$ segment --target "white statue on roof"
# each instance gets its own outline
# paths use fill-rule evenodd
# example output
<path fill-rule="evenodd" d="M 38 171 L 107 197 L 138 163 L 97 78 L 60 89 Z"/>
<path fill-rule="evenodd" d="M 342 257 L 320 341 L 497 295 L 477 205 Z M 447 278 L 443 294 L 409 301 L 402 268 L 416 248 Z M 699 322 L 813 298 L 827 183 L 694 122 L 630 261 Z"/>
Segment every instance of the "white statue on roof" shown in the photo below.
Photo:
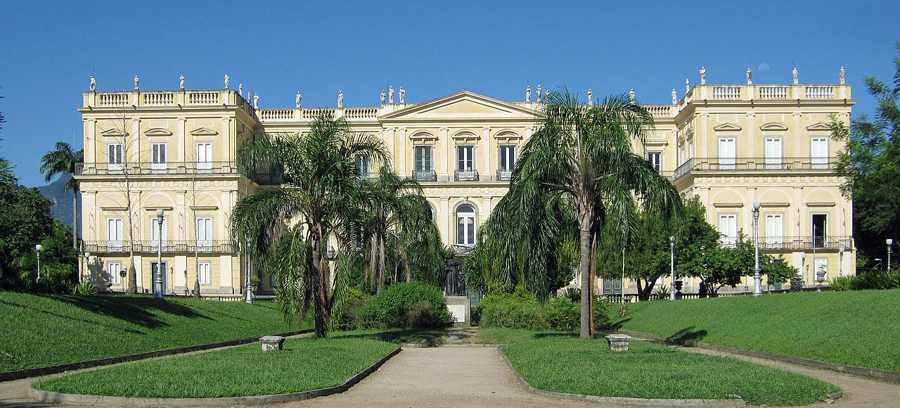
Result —
<path fill-rule="evenodd" d="M 91 92 L 95 92 L 96 90 L 96 80 L 94 76 L 92 75 L 91 74 L 90 79 L 89 89 Z"/>

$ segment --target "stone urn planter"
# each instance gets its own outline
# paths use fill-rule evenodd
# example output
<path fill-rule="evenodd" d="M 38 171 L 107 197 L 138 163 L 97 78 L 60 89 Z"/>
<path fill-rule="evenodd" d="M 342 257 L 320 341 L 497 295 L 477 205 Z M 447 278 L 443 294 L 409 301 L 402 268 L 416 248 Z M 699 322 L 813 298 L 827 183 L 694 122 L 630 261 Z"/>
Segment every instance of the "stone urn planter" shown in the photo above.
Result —
<path fill-rule="evenodd" d="M 259 341 L 263 352 L 277 351 L 281 351 L 283 348 L 283 344 L 286 338 L 279 336 L 265 336 L 261 337 Z"/>
<path fill-rule="evenodd" d="M 624 352 L 629 350 L 629 346 L 631 338 L 632 337 L 624 334 L 612 334 L 605 336 L 608 341 L 610 351 L 617 352 Z"/>

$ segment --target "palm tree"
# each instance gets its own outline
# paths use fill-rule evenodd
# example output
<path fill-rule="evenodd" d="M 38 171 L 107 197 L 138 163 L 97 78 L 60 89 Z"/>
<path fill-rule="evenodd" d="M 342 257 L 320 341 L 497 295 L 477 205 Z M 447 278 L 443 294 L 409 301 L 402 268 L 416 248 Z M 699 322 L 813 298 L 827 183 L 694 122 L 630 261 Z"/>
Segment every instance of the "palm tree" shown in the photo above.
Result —
<path fill-rule="evenodd" d="M 624 232 L 631 228 L 627 214 L 639 203 L 646 207 L 665 211 L 680 208 L 680 197 L 670 182 L 662 176 L 644 158 L 632 152 L 632 142 L 644 143 L 646 132 L 653 127 L 652 117 L 646 109 L 624 97 L 609 97 L 596 106 L 587 106 L 578 102 L 577 98 L 564 91 L 552 93 L 546 106 L 541 126 L 526 144 L 512 176 L 509 200 L 518 201 L 517 205 L 499 206 L 492 218 L 518 219 L 507 212 L 533 206 L 535 201 L 540 202 L 542 206 L 559 205 L 562 210 L 568 207 L 573 210 L 578 229 L 579 255 L 578 273 L 581 283 L 581 305 L 580 334 L 582 338 L 592 337 L 591 309 L 592 293 L 592 255 L 595 251 L 595 240 L 599 229 L 608 218 L 620 220 Z M 533 226 L 553 227 L 549 220 L 539 219 L 528 223 Z M 565 203 L 552 204 L 553 200 L 561 200 Z"/>
<path fill-rule="evenodd" d="M 364 183 L 363 224 L 368 243 L 368 280 L 371 286 L 376 292 L 380 292 L 385 282 L 386 259 L 388 255 L 395 259 L 395 266 L 403 265 L 404 274 L 407 281 L 412 279 L 410 267 L 410 249 L 418 249 L 422 244 L 427 248 L 427 242 L 437 235 L 427 233 L 435 227 L 430 218 L 426 201 L 422 195 L 421 186 L 415 180 L 398 176 L 387 166 L 382 166 L 374 180 Z M 389 248 L 397 253 L 387 254 L 386 242 L 392 243 Z M 418 255 L 418 251 L 413 252 Z"/>
<path fill-rule="evenodd" d="M 347 121 L 324 115 L 315 120 L 308 134 L 277 137 L 263 136 L 250 139 L 239 151 L 241 171 L 252 179 L 258 169 L 275 169 L 283 175 L 283 188 L 260 190 L 238 201 L 232 215 L 232 233 L 234 238 L 245 245 L 250 255 L 263 255 L 277 282 L 276 294 L 286 315 L 305 315 L 311 306 L 314 310 L 316 335 L 323 338 L 326 334 L 338 284 L 332 285 L 328 258 L 328 240 L 332 237 L 347 248 L 355 215 L 354 207 L 360 202 L 361 183 L 356 172 L 356 160 L 360 157 L 383 163 L 387 155 L 381 141 L 372 135 L 351 132 Z"/>
<path fill-rule="evenodd" d="M 57 142 L 54 149 L 42 156 L 40 169 L 47 182 L 51 181 L 56 175 L 66 175 L 70 177 L 69 181 L 64 185 L 65 191 L 72 191 L 72 200 L 73 222 L 72 226 L 73 246 L 77 251 L 78 237 L 77 228 L 78 224 L 77 209 L 78 184 L 74 176 L 77 165 L 83 163 L 83 150 L 75 151 L 68 143 L 62 142 Z"/>

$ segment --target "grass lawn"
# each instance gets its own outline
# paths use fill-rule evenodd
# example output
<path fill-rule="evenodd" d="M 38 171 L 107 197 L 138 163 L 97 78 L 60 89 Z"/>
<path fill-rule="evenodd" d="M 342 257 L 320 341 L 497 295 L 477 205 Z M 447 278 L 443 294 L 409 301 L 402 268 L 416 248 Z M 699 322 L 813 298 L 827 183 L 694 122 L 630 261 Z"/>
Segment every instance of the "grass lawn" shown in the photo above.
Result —
<path fill-rule="evenodd" d="M 0 291 L 0 372 L 57 365 L 96 359 L 284 332 L 298 329 L 297 325 L 287 325 L 278 306 L 272 302 L 256 302 L 250 305 L 239 302 L 200 301 L 193 299 L 166 299 L 159 301 L 144 296 L 100 296 L 94 297 L 44 296 Z"/>
<path fill-rule="evenodd" d="M 541 390 L 597 396 L 666 399 L 726 399 L 740 396 L 744 401 L 756 405 L 806 405 L 826 398 L 828 394 L 838 390 L 835 386 L 803 376 L 734 360 L 676 351 L 666 347 L 646 342 L 632 342 L 630 352 L 620 353 L 609 352 L 606 339 L 582 340 L 569 333 L 544 333 L 507 329 L 482 329 L 482 341 L 499 343 L 514 367 L 530 385 Z"/>
<path fill-rule="evenodd" d="M 45 381 L 36 385 L 39 389 L 68 393 L 115 396 L 171 398 L 206 398 L 278 394 L 305 391 L 341 384 L 352 376 L 368 367 L 398 347 L 394 344 L 359 335 L 342 337 L 338 336 L 324 339 L 293 339 L 286 341 L 284 351 L 277 353 L 263 353 L 257 343 L 224 350 L 137 362 L 69 375 Z"/>
<path fill-rule="evenodd" d="M 854 366 L 900 371 L 900 349 L 897 345 L 900 338 L 900 290 L 866 290 L 861 291 L 779 294 L 760 297 L 736 297 L 690 300 L 671 302 L 666 301 L 646 302 L 630 305 L 622 322 L 622 329 L 653 334 L 661 337 L 694 338 L 705 343 L 752 351 L 774 353 Z"/>

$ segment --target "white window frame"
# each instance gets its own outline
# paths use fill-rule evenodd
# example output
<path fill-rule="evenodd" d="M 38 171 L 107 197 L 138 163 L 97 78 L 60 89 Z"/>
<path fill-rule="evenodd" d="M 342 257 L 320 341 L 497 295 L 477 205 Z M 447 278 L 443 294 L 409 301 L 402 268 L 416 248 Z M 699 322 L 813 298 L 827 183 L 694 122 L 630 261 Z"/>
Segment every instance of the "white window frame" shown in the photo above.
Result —
<path fill-rule="evenodd" d="M 120 171 L 124 169 L 123 163 L 124 153 L 123 144 L 119 143 L 111 143 L 107 145 L 107 156 L 108 170 L 113 171 Z"/>
<path fill-rule="evenodd" d="M 425 172 L 432 172 L 434 168 L 433 155 L 433 146 L 429 145 L 418 145 L 414 147 L 414 171 L 418 173 Z"/>
<path fill-rule="evenodd" d="M 717 226 L 721 237 L 721 242 L 723 246 L 734 246 L 737 241 L 737 213 L 718 213 L 718 222 Z M 733 221 L 733 231 L 723 231 L 723 220 L 727 220 L 729 219 Z"/>
<path fill-rule="evenodd" d="M 456 145 L 457 161 L 457 170 L 461 173 L 470 173 L 475 171 L 475 145 Z"/>
<path fill-rule="evenodd" d="M 197 161 L 196 165 L 198 170 L 204 170 L 208 171 L 212 169 L 213 165 L 213 147 L 211 142 L 197 142 L 195 148 Z"/>
<path fill-rule="evenodd" d="M 828 136 L 820 135 L 810 137 L 810 158 L 811 168 L 816 169 L 827 169 L 829 162 L 829 145 Z M 817 142 L 821 143 L 824 147 L 824 152 L 816 152 L 816 148 Z"/>
<path fill-rule="evenodd" d="M 123 222 L 121 218 L 107 218 L 107 245 L 109 248 L 116 249 L 123 247 L 122 235 L 123 237 Z"/>
<path fill-rule="evenodd" d="M 516 153 L 516 146 L 511 144 L 501 144 L 498 148 L 498 170 L 502 172 L 511 172 L 515 169 Z"/>
<path fill-rule="evenodd" d="M 765 239 L 766 247 L 769 248 L 779 249 L 783 247 L 784 239 L 784 213 L 767 213 L 765 216 Z M 781 228 L 775 228 L 776 220 L 778 225 Z"/>
<path fill-rule="evenodd" d="M 647 154 L 647 159 L 650 164 L 657 172 L 662 173 L 662 151 L 649 151 Z"/>
<path fill-rule="evenodd" d="M 477 219 L 475 209 L 473 205 L 466 203 L 457 207 L 456 214 L 456 238 L 455 236 L 456 245 L 466 247 L 474 247 L 477 237 Z M 472 211 L 460 210 L 467 206 L 470 207 Z"/>
<path fill-rule="evenodd" d="M 213 221 L 211 217 L 197 217 L 195 222 L 197 243 L 198 246 L 206 248 L 211 247 L 213 234 Z"/>
<path fill-rule="evenodd" d="M 211 285 L 211 274 L 212 276 L 211 262 L 207 261 L 199 261 L 197 269 L 197 279 L 200 285 Z"/>
<path fill-rule="evenodd" d="M 117 285 L 121 284 L 121 280 L 120 273 L 122 269 L 121 267 L 121 263 L 117 261 L 113 262 L 109 262 L 107 265 L 107 274 L 109 278 L 109 283 L 114 284 L 112 285 Z"/>
<path fill-rule="evenodd" d="M 151 170 L 163 170 L 167 169 L 168 158 L 167 143 L 153 143 L 151 146 Z"/>
<path fill-rule="evenodd" d="M 369 161 L 368 157 L 362 155 L 358 155 L 356 159 L 356 163 L 357 173 L 358 177 L 365 179 L 369 177 Z"/>
<path fill-rule="evenodd" d="M 160 238 L 159 235 L 158 218 L 155 216 L 151 216 L 150 219 L 150 234 L 149 234 L 152 247 L 155 249 L 159 243 Z M 164 247 L 167 240 L 168 218 L 164 216 L 162 226 L 162 243 Z"/>
<path fill-rule="evenodd" d="M 781 169 L 783 162 L 783 138 L 779 136 L 764 136 L 764 161 L 766 169 Z M 770 142 L 777 146 L 777 155 L 770 154 Z"/>
<path fill-rule="evenodd" d="M 734 170 L 736 162 L 737 143 L 737 138 L 733 136 L 719 136 L 717 140 L 718 168 L 721 170 Z M 723 155 L 723 151 L 722 147 L 725 142 L 729 142 L 731 146 L 731 150 L 730 155 Z"/>

